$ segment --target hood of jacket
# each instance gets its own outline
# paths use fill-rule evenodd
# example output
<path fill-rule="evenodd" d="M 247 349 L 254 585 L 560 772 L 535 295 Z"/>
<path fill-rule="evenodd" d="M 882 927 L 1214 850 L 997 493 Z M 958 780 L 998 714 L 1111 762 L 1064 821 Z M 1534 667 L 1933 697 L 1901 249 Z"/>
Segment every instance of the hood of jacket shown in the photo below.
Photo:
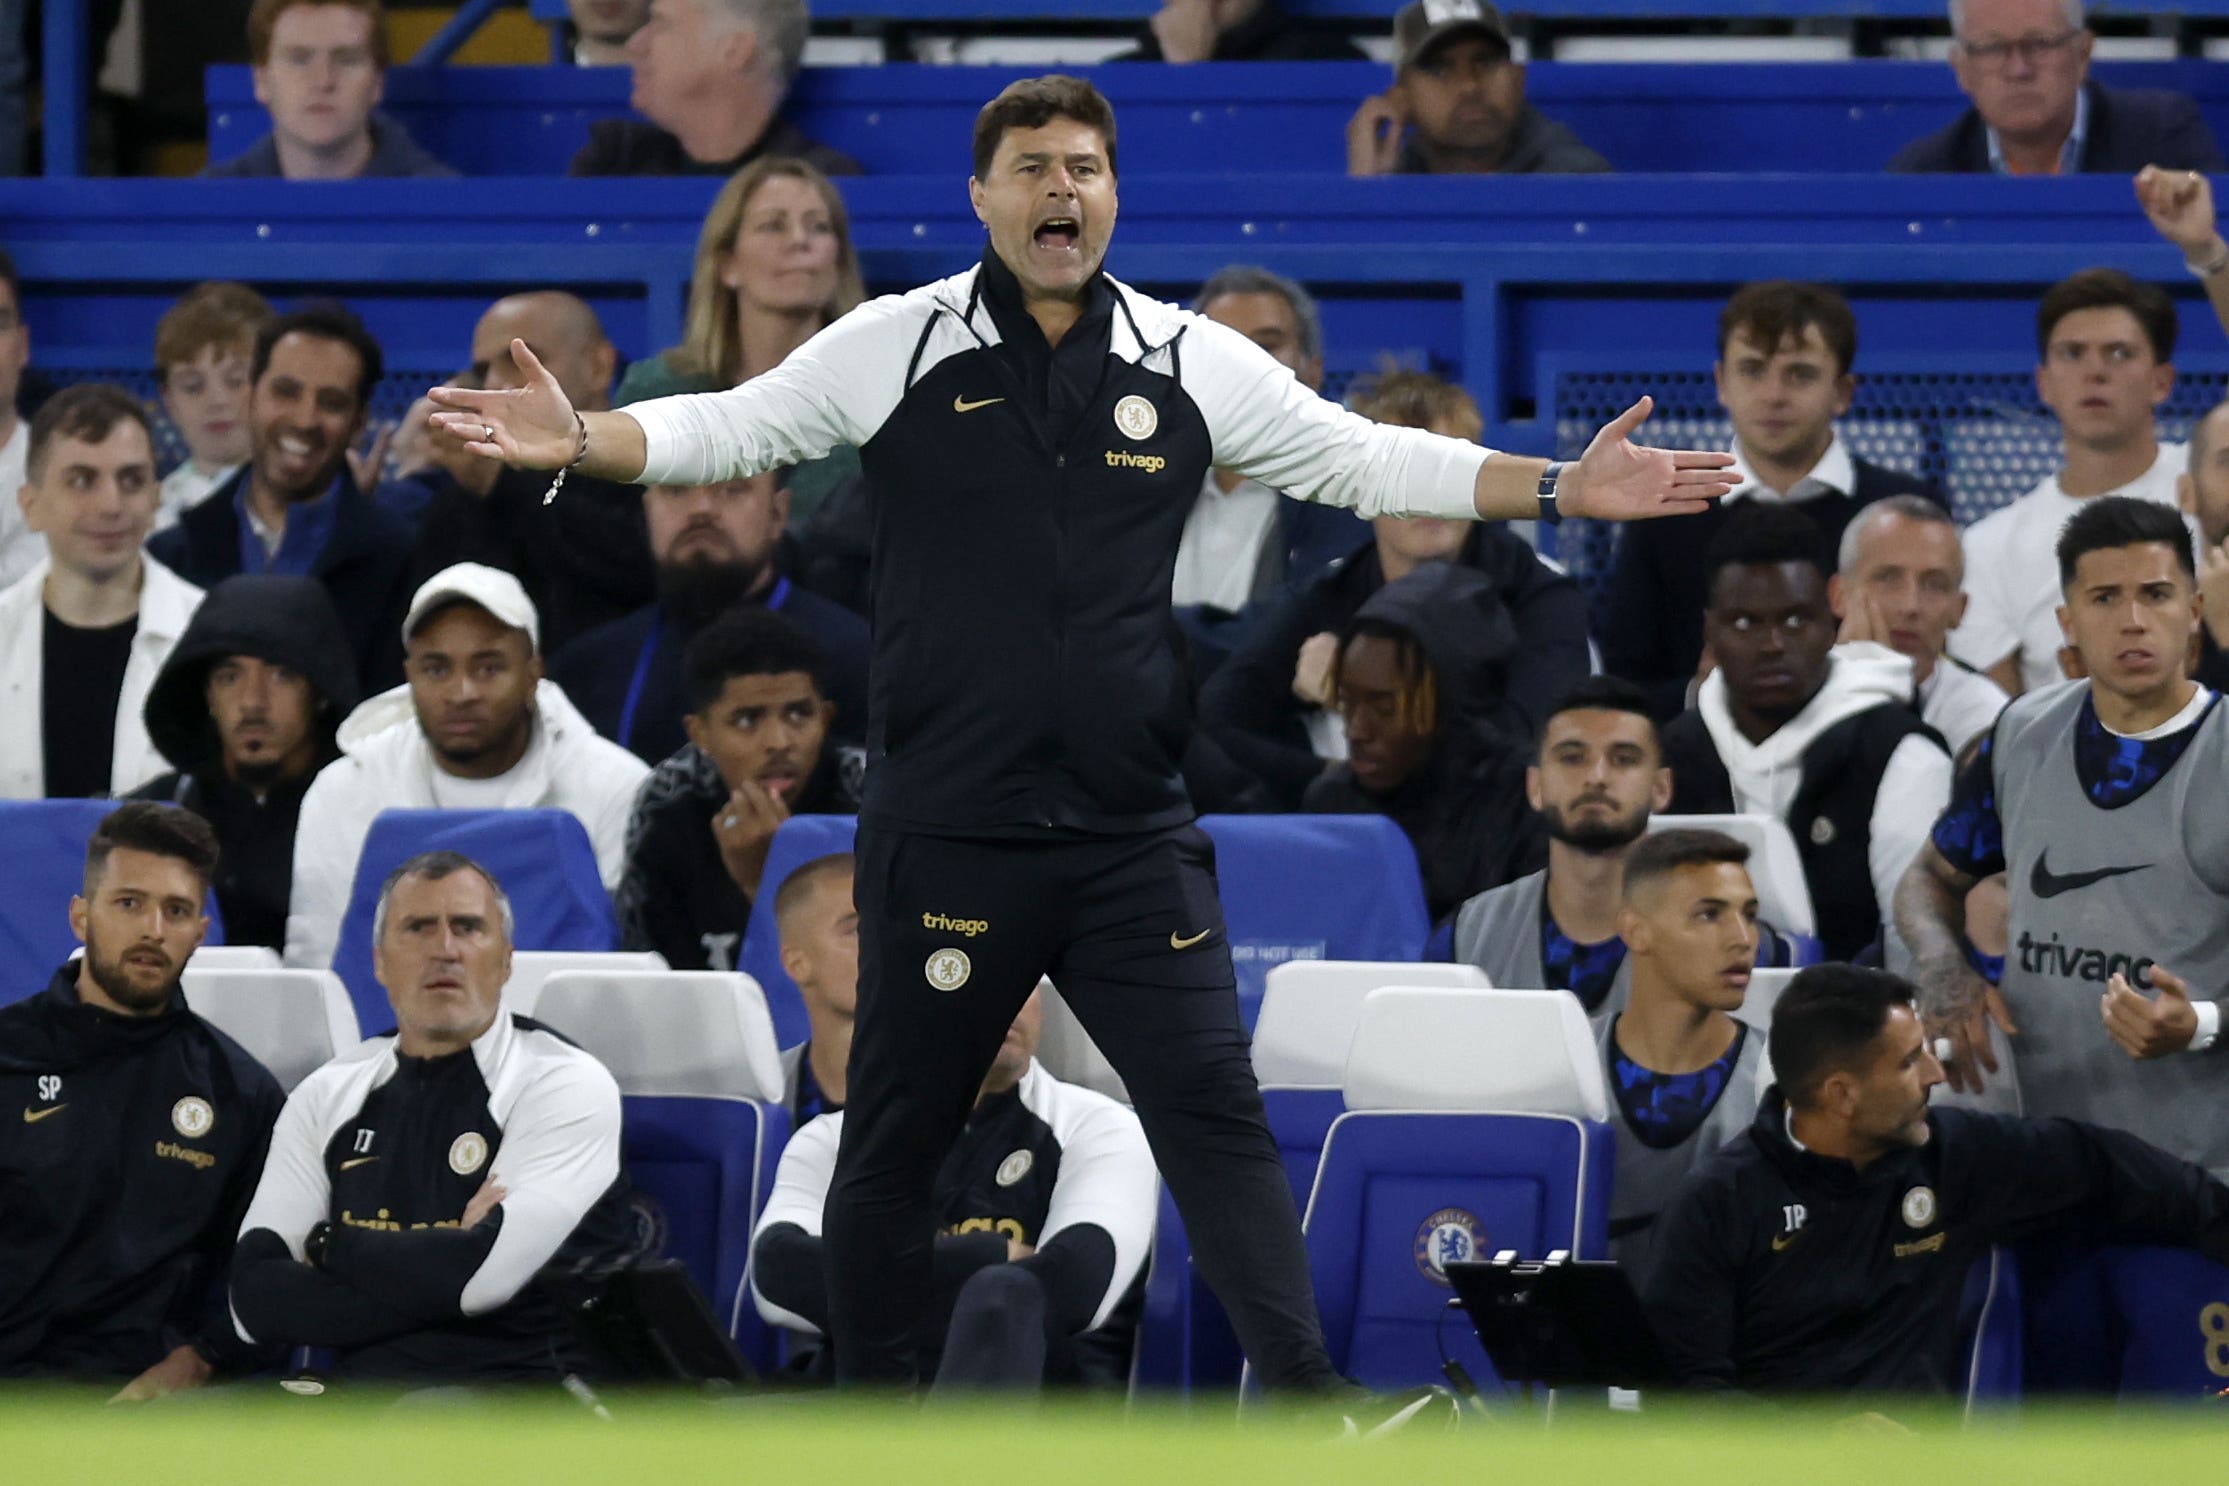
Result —
<path fill-rule="evenodd" d="M 1825 730 L 1853 715 L 1888 702 L 1909 706 L 1915 697 L 1910 658 L 1870 641 L 1840 645 L 1831 650 L 1827 680 L 1801 711 L 1761 742 L 1751 743 L 1732 720 L 1723 670 L 1714 670 L 1699 689 L 1697 708 L 1738 796 L 1767 793 L 1764 782 L 1784 770 L 1800 770 L 1803 753 Z"/>
<path fill-rule="evenodd" d="M 1457 563 L 1431 561 L 1398 581 L 1381 586 L 1357 611 L 1353 625 L 1372 621 L 1415 636 L 1434 671 L 1444 739 L 1475 728 L 1503 697 L 1508 664 L 1518 642 L 1516 626 L 1494 583 L 1478 569 Z"/>
<path fill-rule="evenodd" d="M 214 766 L 220 743 L 204 697 L 209 668 L 225 657 L 242 654 L 295 670 L 306 677 L 322 702 L 319 724 L 328 757 L 338 722 L 356 706 L 359 692 L 352 650 L 325 588 L 312 578 L 244 573 L 225 579 L 209 590 L 149 691 L 142 713 L 151 741 L 174 767 L 187 772 Z"/>
<path fill-rule="evenodd" d="M 371 796 L 395 808 L 430 808 L 431 749 L 419 724 L 410 688 L 406 684 L 367 699 L 342 722 L 337 739 L 341 750 L 361 767 Z M 509 782 L 503 808 L 535 808 L 554 798 L 557 782 L 584 745 L 597 737 L 592 726 L 555 683 L 545 678 L 537 686 L 533 735 L 525 755 L 504 778 Z"/>

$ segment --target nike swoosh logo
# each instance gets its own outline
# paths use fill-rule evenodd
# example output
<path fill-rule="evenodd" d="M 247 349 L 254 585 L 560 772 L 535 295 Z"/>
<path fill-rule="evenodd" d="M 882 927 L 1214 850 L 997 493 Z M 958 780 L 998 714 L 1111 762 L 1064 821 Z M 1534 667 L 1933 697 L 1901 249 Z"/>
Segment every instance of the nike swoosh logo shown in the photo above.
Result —
<path fill-rule="evenodd" d="M 968 401 L 956 395 L 952 406 L 955 413 L 966 413 L 988 406 L 1006 401 L 1005 397 L 997 397 L 975 401 Z"/>
<path fill-rule="evenodd" d="M 338 1169 L 344 1172 L 381 1159 L 377 1156 L 367 1156 L 344 1160 Z"/>
<path fill-rule="evenodd" d="M 2152 863 L 2108 867 L 2065 874 L 2054 873 L 2047 867 L 2048 850 L 2039 855 L 2032 872 L 2030 886 L 2035 896 L 2040 899 L 2048 899 L 2081 889 L 2110 878 L 2147 869 Z"/>
<path fill-rule="evenodd" d="M 1771 1240 L 1771 1247 L 1773 1251 L 1778 1252 L 1784 1251 L 1793 1244 L 1800 1235 L 1800 1229 L 1798 1232 L 1778 1235 Z"/>
<path fill-rule="evenodd" d="M 39 1122 L 67 1108 L 67 1104 L 59 1104 L 35 1111 L 27 1107 L 23 1111 L 23 1121 L 28 1124 Z"/>
<path fill-rule="evenodd" d="M 1187 938 L 1180 937 L 1172 931 L 1169 941 L 1172 950 L 1181 950 L 1189 948 L 1201 942 L 1213 932 L 1212 928 L 1197 933 Z"/>

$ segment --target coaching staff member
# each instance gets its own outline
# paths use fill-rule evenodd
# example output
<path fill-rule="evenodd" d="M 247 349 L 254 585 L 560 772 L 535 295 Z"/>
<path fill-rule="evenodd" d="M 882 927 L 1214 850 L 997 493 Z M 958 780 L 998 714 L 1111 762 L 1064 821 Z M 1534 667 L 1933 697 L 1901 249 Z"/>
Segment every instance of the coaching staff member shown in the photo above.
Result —
<path fill-rule="evenodd" d="M 530 1020 L 501 1013 L 500 993 L 511 963 L 512 911 L 499 886 L 473 861 L 454 852 L 427 852 L 402 863 L 384 882 L 374 918 L 374 968 L 396 1011 L 398 1030 L 342 1055 L 310 1075 L 288 1099 L 273 1137 L 270 1161 L 242 1225 L 229 1292 L 241 1337 L 337 1349 L 339 1373 L 417 1382 L 479 1382 L 555 1378 L 588 1365 L 544 1273 L 593 1271 L 626 1258 L 628 1233 L 619 1154 L 620 1096 L 610 1073 L 587 1053 Z"/>
<path fill-rule="evenodd" d="M 85 944 L 83 958 L 63 965 L 40 994 L 0 1010 L 0 1376 L 130 1379 L 119 1398 L 144 1399 L 201 1385 L 218 1365 L 256 1360 L 233 1336 L 220 1298 L 222 1277 L 284 1096 L 275 1080 L 250 1054 L 190 1010 L 179 991 L 180 974 L 208 927 L 202 910 L 219 849 L 202 818 L 175 806 L 143 802 L 121 806 L 102 821 L 88 843 L 83 892 L 70 905 L 72 927 Z"/>
<path fill-rule="evenodd" d="M 2191 1245 L 2218 1261 L 2229 1260 L 2229 1186 L 2126 1133 L 2063 1119 L 2024 1119 L 1928 1106 L 1930 1091 L 1945 1080 L 1913 1007 L 1914 987 L 1886 972 L 1826 964 L 1801 971 L 1774 1006 L 1768 1051 L 1780 1082 L 1766 1094 L 1753 1127 L 1704 1164 L 1661 1221 L 1645 1301 L 1678 1378 L 1691 1386 L 1762 1391 L 1949 1391 L 1957 1372 L 1958 1301 L 1971 1265 L 1994 1243 L 2025 1239 L 2076 1219 L 2091 1219 L 2122 1240 Z"/>
<path fill-rule="evenodd" d="M 1726 456 L 1641 449 L 1626 440 L 1648 413 L 1645 399 L 1600 433 L 1580 460 L 1564 468 L 1361 419 L 1316 396 L 1238 333 L 1135 292 L 1101 272 L 1117 211 L 1114 116 L 1088 83 L 1053 76 L 1013 84 L 978 115 L 969 192 L 990 241 L 979 267 L 847 314 L 770 372 L 734 390 L 579 416 L 546 374 L 511 392 L 435 389 L 433 422 L 474 453 L 625 480 L 684 485 L 727 479 L 857 445 L 874 502 L 870 759 L 858 851 L 862 973 L 850 1103 L 825 1228 L 833 1262 L 832 1331 L 840 1380 L 910 1382 L 918 1371 L 912 1339 L 930 1286 L 933 1181 L 1011 1021 L 1048 970 L 1127 1083 L 1200 1262 L 1267 1384 L 1295 1389 L 1336 1385 L 1313 1310 L 1302 1240 L 1249 1067 L 1206 838 L 1194 826 L 1177 765 L 1190 729 L 1168 600 L 1185 518 L 1211 466 L 1362 515 L 1531 518 L 1548 488 L 1563 511 L 1615 518 L 1695 511 L 1730 488 Z"/>

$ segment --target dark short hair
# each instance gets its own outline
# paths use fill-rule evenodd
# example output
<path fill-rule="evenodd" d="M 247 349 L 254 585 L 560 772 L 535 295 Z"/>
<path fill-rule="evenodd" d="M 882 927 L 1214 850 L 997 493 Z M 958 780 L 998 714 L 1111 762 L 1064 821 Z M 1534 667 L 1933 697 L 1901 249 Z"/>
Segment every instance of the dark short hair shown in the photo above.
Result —
<path fill-rule="evenodd" d="M 848 851 L 813 858 L 793 869 L 777 890 L 774 901 L 774 912 L 778 931 L 784 928 L 792 915 L 821 881 L 841 873 L 850 874 L 856 871 L 855 856 Z"/>
<path fill-rule="evenodd" d="M 481 877 L 497 900 L 499 916 L 507 941 L 516 941 L 514 912 L 504 889 L 487 868 L 463 853 L 444 849 L 418 853 L 401 862 L 383 879 L 376 902 L 373 927 L 373 941 L 376 945 L 383 939 L 389 904 L 393 892 L 405 879 L 439 881 L 459 872 L 468 871 Z"/>
<path fill-rule="evenodd" d="M 1798 281 L 1776 280 L 1745 284 L 1730 297 L 1719 315 L 1716 352 L 1722 361 L 1733 336 L 1739 332 L 1769 355 L 1779 350 L 1786 341 L 1800 338 L 1807 327 L 1816 329 L 1844 375 L 1852 370 L 1859 345 L 1856 316 L 1842 295 L 1828 286 Z"/>
<path fill-rule="evenodd" d="M 1747 501 L 1738 503 L 1723 526 L 1707 545 L 1703 555 L 1706 607 L 1713 603 L 1719 573 L 1731 566 L 1773 566 L 1798 562 L 1816 568 L 1823 581 L 1832 571 L 1824 535 L 1815 521 L 1798 507 L 1777 502 Z"/>
<path fill-rule="evenodd" d="M 1320 309 L 1312 295 L 1294 279 L 1259 266 L 1234 263 L 1218 270 L 1202 284 L 1191 309 L 1204 315 L 1213 302 L 1230 295 L 1269 293 L 1282 299 L 1293 313 L 1298 333 L 1299 349 L 1303 360 L 1316 360 L 1323 355 L 1323 335 Z"/>
<path fill-rule="evenodd" d="M 2069 315 L 2087 309 L 2118 308 L 2127 310 L 2138 322 L 2158 363 L 2172 362 L 2178 336 L 2178 317 L 2172 298 L 2157 285 L 2137 281 L 2119 269 L 2102 267 L 2083 270 L 2052 286 L 2040 300 L 2037 313 L 2037 345 L 2039 358 L 2045 356 L 2058 323 Z"/>
<path fill-rule="evenodd" d="M 293 333 L 339 342 L 355 350 L 361 365 L 356 388 L 359 409 L 368 407 L 373 391 L 385 373 L 382 348 L 357 315 L 337 302 L 308 305 L 265 322 L 256 334 L 251 365 L 251 385 L 259 383 L 267 370 L 276 342 Z"/>
<path fill-rule="evenodd" d="M 315 4 L 339 5 L 364 13 L 371 21 L 370 44 L 374 62 L 384 69 L 390 62 L 385 13 L 379 0 L 253 0 L 246 26 L 251 62 L 257 66 L 268 65 L 276 21 L 285 11 L 301 6 Z"/>
<path fill-rule="evenodd" d="M 1588 677 L 1565 692 L 1555 703 L 1543 721 L 1536 738 L 1536 752 L 1545 745 L 1549 727 L 1559 716 L 1576 711 L 1603 711 L 1629 713 L 1648 721 L 1651 741 L 1661 754 L 1661 738 L 1645 692 L 1624 678 L 1603 674 Z"/>
<path fill-rule="evenodd" d="M 973 135 L 973 175 L 979 180 L 986 178 L 1000 141 L 1009 130 L 1039 128 L 1058 118 L 1070 119 L 1098 131 L 1104 143 L 1109 174 L 1116 174 L 1117 133 L 1113 107 L 1091 82 L 1067 75 L 1054 74 L 1018 80 L 1005 88 L 978 113 Z"/>
<path fill-rule="evenodd" d="M 87 844 L 84 875 L 85 890 L 88 897 L 98 884 L 111 854 L 120 848 L 184 862 L 206 888 L 213 879 L 221 850 L 213 830 L 199 814 L 171 803 L 136 801 L 121 805 L 99 821 Z"/>
<path fill-rule="evenodd" d="M 1832 963 L 1808 967 L 1792 977 L 1773 1007 L 1769 1037 L 1769 1056 L 1780 1088 L 1790 1104 L 1801 1108 L 1812 1103 L 1825 1080 L 1835 1073 L 1856 1071 L 1867 1061 L 1895 1006 L 1912 1006 L 1917 993 L 1910 982 L 1882 970 Z"/>
<path fill-rule="evenodd" d="M 2184 572 L 2195 581 L 2196 567 L 2193 544 L 2188 527 L 2177 509 L 2157 502 L 2126 496 L 2105 496 L 2089 499 L 2061 530 L 2056 549 L 2062 589 L 2073 583 L 2080 557 L 2091 552 L 2143 544 L 2160 543 L 2170 546 Z"/>
<path fill-rule="evenodd" d="M 824 649 L 810 633 L 775 611 L 759 605 L 741 605 L 721 614 L 687 643 L 682 660 L 685 701 L 691 714 L 703 715 L 716 705 L 730 679 L 745 676 L 805 673 L 824 696 L 828 689 L 828 663 Z"/>
<path fill-rule="evenodd" d="M 148 439 L 150 462 L 154 452 L 154 435 L 150 418 L 141 402 L 123 387 L 108 383 L 93 382 L 74 384 L 51 397 L 31 420 L 26 451 L 26 476 L 34 483 L 42 479 L 53 441 L 66 437 L 97 445 L 105 441 L 122 422 L 136 423 Z"/>
<path fill-rule="evenodd" d="M 1640 839 L 1625 858 L 1623 888 L 1626 899 L 1632 898 L 1640 888 L 1683 868 L 1701 865 L 1746 865 L 1751 855 L 1748 845 L 1719 831 L 1681 827 L 1651 832 Z"/>

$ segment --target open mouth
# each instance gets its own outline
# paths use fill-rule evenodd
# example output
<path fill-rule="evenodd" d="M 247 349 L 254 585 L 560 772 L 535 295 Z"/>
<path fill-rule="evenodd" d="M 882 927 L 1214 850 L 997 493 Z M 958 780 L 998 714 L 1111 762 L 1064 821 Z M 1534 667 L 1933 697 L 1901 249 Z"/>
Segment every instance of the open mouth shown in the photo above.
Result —
<path fill-rule="evenodd" d="M 1039 223 L 1033 234 L 1033 242 L 1040 247 L 1066 251 L 1073 251 L 1080 241 L 1080 222 L 1072 216 L 1053 216 Z"/>

